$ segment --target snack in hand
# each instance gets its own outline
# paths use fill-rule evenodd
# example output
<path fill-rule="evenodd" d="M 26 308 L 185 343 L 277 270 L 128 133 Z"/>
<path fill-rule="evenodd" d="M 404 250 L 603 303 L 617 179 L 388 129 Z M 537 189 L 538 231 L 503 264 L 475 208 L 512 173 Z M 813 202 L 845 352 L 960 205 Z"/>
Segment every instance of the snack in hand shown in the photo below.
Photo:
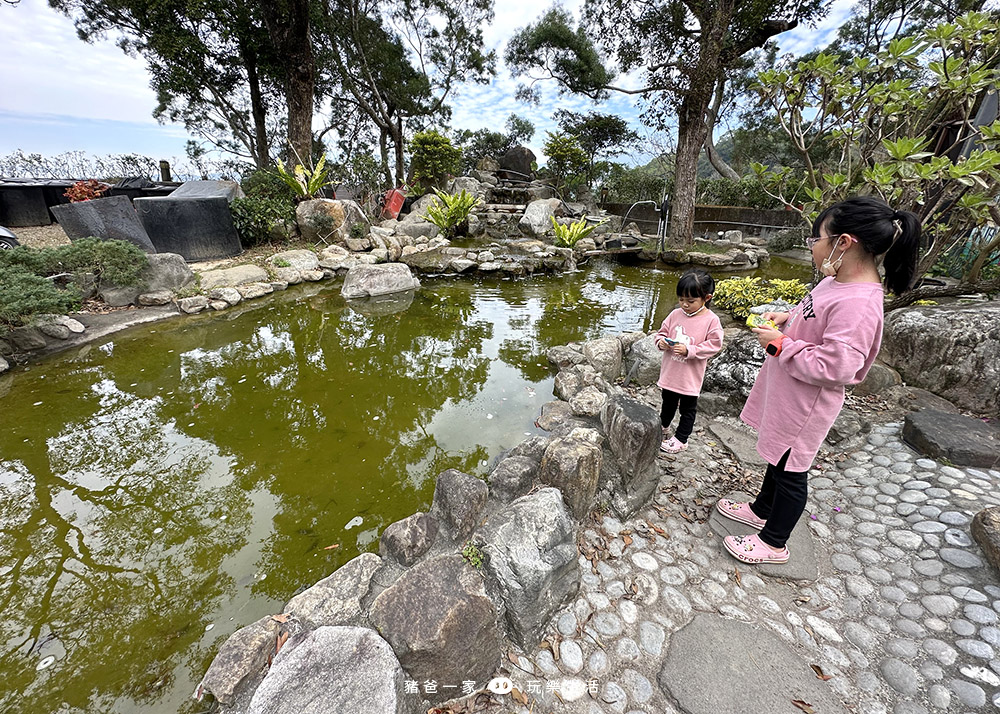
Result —
<path fill-rule="evenodd" d="M 768 327 L 772 329 L 778 329 L 777 324 L 772 320 L 768 319 L 764 319 L 762 315 L 750 314 L 746 321 L 746 325 L 751 328 L 758 327 Z"/>

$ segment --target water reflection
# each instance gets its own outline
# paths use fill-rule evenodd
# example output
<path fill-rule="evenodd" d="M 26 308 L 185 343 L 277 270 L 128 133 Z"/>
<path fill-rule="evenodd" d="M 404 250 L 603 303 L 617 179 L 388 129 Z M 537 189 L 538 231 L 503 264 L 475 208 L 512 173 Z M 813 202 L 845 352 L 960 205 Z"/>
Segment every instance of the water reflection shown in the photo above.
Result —
<path fill-rule="evenodd" d="M 292 595 L 373 544 L 384 526 L 430 504 L 435 474 L 451 466 L 480 475 L 493 457 L 531 432 L 539 406 L 551 398 L 551 375 L 543 354 L 554 345 L 620 330 L 650 329 L 674 307 L 676 273 L 599 263 L 575 274 L 526 280 L 431 280 L 402 303 L 347 305 L 336 286 L 310 285 L 227 311 L 142 327 L 2 379 L 0 446 L 0 589 L 4 611 L 0 673 L 7 681 L 0 699 L 2 711 L 195 712 L 189 696 L 220 642 L 237 628 L 279 608 Z M 41 672 L 35 668 L 50 654 L 56 661 Z"/>

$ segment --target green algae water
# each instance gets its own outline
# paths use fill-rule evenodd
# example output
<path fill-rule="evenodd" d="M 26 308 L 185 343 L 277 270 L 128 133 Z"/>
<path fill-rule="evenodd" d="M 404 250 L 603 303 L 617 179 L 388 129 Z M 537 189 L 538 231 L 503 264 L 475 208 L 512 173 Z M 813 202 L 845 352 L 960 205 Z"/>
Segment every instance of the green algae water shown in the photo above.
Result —
<path fill-rule="evenodd" d="M 286 601 L 364 550 L 374 550 L 383 527 L 431 504 L 435 476 L 448 467 L 483 476 L 498 453 L 537 431 L 532 422 L 552 393 L 552 375 L 543 354 L 553 346 L 613 332 L 653 328 L 674 307 L 677 272 L 598 261 L 573 274 L 514 280 L 427 279 L 412 300 L 371 308 L 348 305 L 339 295 L 340 283 L 303 285 L 230 310 L 141 326 L 0 377 L 0 596 L 4 615 L 0 627 L 0 712 L 201 712 L 208 708 L 190 697 L 222 641 L 238 628 L 282 609 Z M 772 262 L 767 275 L 808 279 L 808 268 Z"/>

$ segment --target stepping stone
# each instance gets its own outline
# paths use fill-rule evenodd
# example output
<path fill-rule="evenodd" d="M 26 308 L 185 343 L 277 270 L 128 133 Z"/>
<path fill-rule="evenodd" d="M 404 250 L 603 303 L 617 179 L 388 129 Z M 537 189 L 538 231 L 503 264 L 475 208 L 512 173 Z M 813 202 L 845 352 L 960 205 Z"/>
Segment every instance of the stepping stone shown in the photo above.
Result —
<path fill-rule="evenodd" d="M 802 658 L 772 631 L 715 615 L 700 613 L 688 624 L 672 635 L 664 664 L 657 679 L 660 687 L 684 714 L 744 714 L 748 712 L 796 712 L 792 700 L 807 701 L 816 712 L 824 714 L 846 714 L 846 710 L 834 694 L 829 684 L 818 679 L 808 660 Z"/>
<path fill-rule="evenodd" d="M 755 565 L 742 563 L 726 553 L 725 556 L 733 566 L 738 564 L 742 569 L 764 575 L 792 580 L 812 581 L 817 579 L 818 573 L 816 547 L 814 537 L 808 525 L 810 515 L 805 511 L 794 529 L 787 544 L 790 554 L 789 562 L 781 564 L 761 564 Z M 758 530 L 721 516 L 713 506 L 708 523 L 712 530 L 720 537 L 731 535 L 745 535 L 757 532 Z M 725 497 L 737 501 L 752 501 L 751 497 L 741 492 L 734 492 Z"/>
<path fill-rule="evenodd" d="M 708 426 L 708 430 L 717 437 L 728 450 L 743 464 L 747 466 L 766 468 L 767 462 L 756 452 L 756 436 L 738 428 L 714 419 Z"/>

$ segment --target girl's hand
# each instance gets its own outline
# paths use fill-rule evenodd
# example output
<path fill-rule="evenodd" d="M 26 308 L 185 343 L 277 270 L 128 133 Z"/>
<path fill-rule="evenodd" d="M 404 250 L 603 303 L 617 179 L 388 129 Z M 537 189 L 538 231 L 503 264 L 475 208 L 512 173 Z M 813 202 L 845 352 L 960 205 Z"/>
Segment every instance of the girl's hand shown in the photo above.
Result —
<path fill-rule="evenodd" d="M 790 315 L 788 312 L 766 312 L 761 316 L 766 320 L 772 320 L 776 325 L 780 326 L 786 323 Z"/>
<path fill-rule="evenodd" d="M 667 346 L 666 342 L 662 339 L 658 338 L 655 341 L 657 348 L 662 351 L 666 350 Z"/>
<path fill-rule="evenodd" d="M 774 329 L 766 327 L 757 327 L 750 330 L 755 333 L 762 348 L 772 341 L 781 337 L 783 333 Z M 787 313 L 778 313 L 783 314 L 787 317 Z"/>
<path fill-rule="evenodd" d="M 683 344 L 678 344 L 673 346 L 672 351 L 674 355 L 681 356 L 686 356 L 688 353 L 687 346 Z"/>

